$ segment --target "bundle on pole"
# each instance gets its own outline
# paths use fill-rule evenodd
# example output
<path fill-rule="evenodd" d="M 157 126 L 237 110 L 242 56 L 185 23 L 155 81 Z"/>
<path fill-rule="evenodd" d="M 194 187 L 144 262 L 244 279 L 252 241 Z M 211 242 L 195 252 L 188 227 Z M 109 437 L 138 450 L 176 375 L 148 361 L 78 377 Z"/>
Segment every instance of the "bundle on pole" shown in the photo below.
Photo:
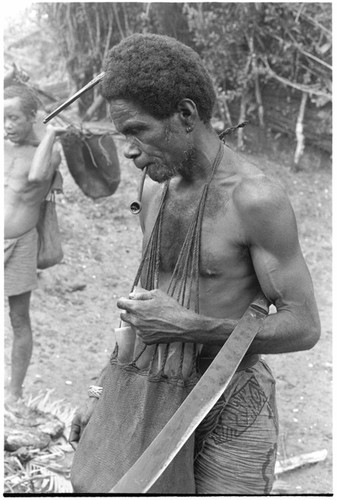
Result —
<path fill-rule="evenodd" d="M 93 132 L 89 130 L 79 128 L 72 125 L 60 136 L 60 139 L 69 170 L 75 181 L 85 195 L 94 199 L 110 196 L 116 191 L 120 182 L 120 166 L 116 146 L 111 133 L 107 132 Z"/>

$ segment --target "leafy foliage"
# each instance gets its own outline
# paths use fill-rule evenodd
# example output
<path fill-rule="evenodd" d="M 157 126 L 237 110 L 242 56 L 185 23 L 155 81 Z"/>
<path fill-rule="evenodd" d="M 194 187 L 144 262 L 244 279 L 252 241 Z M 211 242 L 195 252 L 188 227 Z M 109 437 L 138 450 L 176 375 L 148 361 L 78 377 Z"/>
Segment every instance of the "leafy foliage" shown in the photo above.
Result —
<path fill-rule="evenodd" d="M 65 62 L 67 70 L 77 89 L 81 88 L 97 74 L 101 71 L 101 67 L 109 49 L 130 34 L 137 32 L 152 32 L 166 34 L 180 39 L 188 44 L 193 45 L 193 40 L 189 33 L 186 20 L 182 13 L 183 4 L 156 3 L 152 4 L 134 3 L 84 3 L 66 2 L 64 3 L 39 3 L 35 5 L 38 20 L 43 29 L 51 33 L 55 43 L 59 48 L 61 56 Z M 92 93 L 88 93 L 82 97 L 80 112 L 85 110 L 93 99 Z"/>
<path fill-rule="evenodd" d="M 46 3 L 35 3 L 31 12 L 35 17 L 35 22 L 40 28 L 42 44 L 46 44 L 48 52 L 39 57 L 40 66 L 49 74 L 56 75 L 54 54 L 57 49 L 65 70 L 73 84 L 72 93 L 82 87 L 101 71 L 102 65 L 108 50 L 126 36 L 136 32 L 160 33 L 175 37 L 198 51 L 213 78 L 219 96 L 217 113 L 222 120 L 232 126 L 229 105 L 235 101 L 241 121 L 257 114 L 260 126 L 264 126 L 265 113 L 262 91 L 266 86 L 274 88 L 274 95 L 285 88 L 288 95 L 300 101 L 302 94 L 306 94 L 304 108 L 313 105 L 321 108 L 327 122 L 331 116 L 332 86 L 332 4 L 315 2 L 290 3 L 286 2 L 194 2 L 180 3 L 156 2 L 152 3 L 132 2 L 64 2 Z M 98 88 L 81 95 L 78 102 L 80 116 L 84 116 L 89 107 L 98 102 Z M 101 108 L 99 116 L 105 115 L 106 110 Z"/>
<path fill-rule="evenodd" d="M 324 3 L 201 3 L 199 4 L 186 4 L 186 11 L 189 21 L 189 26 L 195 35 L 195 41 L 204 59 L 220 90 L 225 90 L 240 96 L 245 89 L 254 87 L 257 72 L 262 83 L 274 78 L 284 85 L 308 92 L 312 99 L 320 106 L 331 100 L 332 38 L 332 20 L 331 4 Z"/>

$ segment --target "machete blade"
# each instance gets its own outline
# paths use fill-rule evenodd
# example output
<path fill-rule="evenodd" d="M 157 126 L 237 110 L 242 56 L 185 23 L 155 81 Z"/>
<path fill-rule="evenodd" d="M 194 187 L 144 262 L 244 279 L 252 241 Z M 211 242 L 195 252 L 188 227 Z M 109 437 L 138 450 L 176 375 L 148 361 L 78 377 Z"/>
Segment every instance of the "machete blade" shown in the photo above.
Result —
<path fill-rule="evenodd" d="M 268 313 L 268 305 L 265 297 L 259 294 L 246 311 L 229 337 L 207 370 L 179 408 L 157 436 L 134 464 L 116 484 L 109 493 L 146 493 L 163 472 L 227 388 L 250 345 L 260 328 L 265 317 Z"/>

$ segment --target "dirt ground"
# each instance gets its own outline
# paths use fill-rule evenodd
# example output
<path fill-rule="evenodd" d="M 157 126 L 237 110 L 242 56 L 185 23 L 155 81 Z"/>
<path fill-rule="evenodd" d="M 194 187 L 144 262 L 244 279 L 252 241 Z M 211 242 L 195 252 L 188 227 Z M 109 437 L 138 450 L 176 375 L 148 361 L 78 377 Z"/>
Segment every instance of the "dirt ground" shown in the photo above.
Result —
<path fill-rule="evenodd" d="M 139 178 L 137 171 L 121 155 L 122 180 L 116 193 L 109 198 L 94 201 L 85 196 L 74 182 L 64 164 L 61 169 L 64 179 L 64 194 L 57 197 L 58 215 L 63 237 L 64 258 L 62 264 L 38 273 L 39 288 L 32 294 L 31 319 L 34 336 L 34 352 L 25 383 L 25 394 L 36 394 L 53 388 L 52 397 L 77 407 L 85 400 L 87 388 L 106 363 L 114 344 L 114 327 L 118 326 L 119 314 L 116 305 L 117 297 L 128 295 L 140 256 L 141 233 L 138 223 L 138 217 L 130 214 L 129 205 L 136 197 Z M 303 252 L 312 275 L 321 317 L 322 331 L 321 339 L 314 349 L 304 352 L 265 357 L 273 370 L 277 383 L 280 430 L 279 459 L 326 449 L 329 453 L 323 462 L 303 467 L 279 476 L 287 494 L 326 494 L 332 492 L 332 324 L 331 257 L 331 173 L 327 170 L 312 170 L 293 174 L 280 157 L 272 161 L 261 155 L 248 155 L 265 172 L 280 179 L 286 187 L 296 213 Z M 8 317 L 8 306 L 5 302 L 5 379 L 9 376 L 11 343 L 12 335 Z M 122 140 L 116 139 L 119 146 Z"/>

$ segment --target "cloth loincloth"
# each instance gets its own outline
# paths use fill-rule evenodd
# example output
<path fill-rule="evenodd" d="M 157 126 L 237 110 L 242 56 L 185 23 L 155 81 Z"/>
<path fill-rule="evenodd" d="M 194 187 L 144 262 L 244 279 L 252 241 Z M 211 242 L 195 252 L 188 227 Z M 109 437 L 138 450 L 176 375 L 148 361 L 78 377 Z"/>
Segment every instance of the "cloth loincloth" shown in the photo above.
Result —
<path fill-rule="evenodd" d="M 20 237 L 11 239 L 4 239 L 4 296 L 10 296 L 19 295 L 37 288 L 37 255 L 38 235 L 35 227 Z"/>
<path fill-rule="evenodd" d="M 218 401 L 196 430 L 195 460 L 194 467 L 197 494 L 216 494 L 265 495 L 270 493 L 273 483 L 277 449 L 278 429 L 278 418 L 275 397 L 275 381 L 269 367 L 263 360 L 259 360 L 256 364 L 235 374 L 226 392 Z"/>

